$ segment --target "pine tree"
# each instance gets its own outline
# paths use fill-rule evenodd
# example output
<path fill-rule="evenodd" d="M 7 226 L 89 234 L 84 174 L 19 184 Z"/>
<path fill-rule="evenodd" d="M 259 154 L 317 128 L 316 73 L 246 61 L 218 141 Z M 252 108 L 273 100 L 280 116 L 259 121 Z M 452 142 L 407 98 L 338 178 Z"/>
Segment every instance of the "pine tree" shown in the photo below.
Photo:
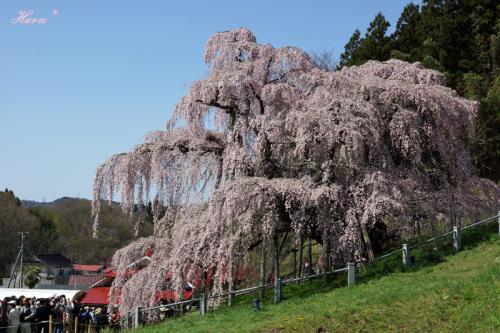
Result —
<path fill-rule="evenodd" d="M 419 31 L 420 20 L 421 18 L 419 5 L 411 3 L 404 7 L 403 12 L 397 22 L 396 29 L 391 38 L 393 42 L 392 49 L 410 55 L 410 59 L 416 59 L 419 54 L 419 50 L 423 41 L 422 36 Z"/>
<path fill-rule="evenodd" d="M 360 29 L 356 29 L 349 41 L 345 46 L 344 48 L 344 52 L 340 55 L 340 61 L 338 67 L 337 65 L 337 69 L 340 69 L 345 66 L 351 66 L 355 64 L 357 64 L 357 59 L 353 58 L 353 52 L 359 48 L 361 44 L 361 34 L 359 30 Z"/>

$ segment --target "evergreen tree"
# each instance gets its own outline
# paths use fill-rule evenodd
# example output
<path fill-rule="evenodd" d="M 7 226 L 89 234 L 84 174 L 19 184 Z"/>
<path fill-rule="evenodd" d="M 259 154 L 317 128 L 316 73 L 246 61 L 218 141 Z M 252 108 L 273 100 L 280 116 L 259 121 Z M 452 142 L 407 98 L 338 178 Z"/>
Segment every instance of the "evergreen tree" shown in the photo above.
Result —
<path fill-rule="evenodd" d="M 380 12 L 379 12 L 368 28 L 364 38 L 361 42 L 361 56 L 363 63 L 369 60 L 373 60 L 384 61 L 389 59 L 391 47 L 391 38 L 385 34 L 390 26 L 390 24 Z"/>
<path fill-rule="evenodd" d="M 391 38 L 386 35 L 388 27 L 390 27 L 390 23 L 386 21 L 384 16 L 379 12 L 369 26 L 364 38 L 360 38 L 360 32 L 357 28 L 349 41 L 345 46 L 345 51 L 341 54 L 338 69 L 339 69 L 345 66 L 361 65 L 370 60 L 377 60 L 381 61 L 388 60 L 390 56 L 391 46 Z"/>
<path fill-rule="evenodd" d="M 406 54 L 410 55 L 411 59 L 415 59 L 417 56 L 422 43 L 422 36 L 419 31 L 419 27 L 421 18 L 420 9 L 419 5 L 411 3 L 404 7 L 403 12 L 398 20 L 395 31 L 392 36 L 393 45 L 393 49 Z"/>
<path fill-rule="evenodd" d="M 340 56 L 340 61 L 338 67 L 337 65 L 337 69 L 340 69 L 345 66 L 350 66 L 356 63 L 356 59 L 353 59 L 353 52 L 360 47 L 361 43 L 361 34 L 359 30 L 360 29 L 356 29 L 349 41 L 345 46 L 344 48 L 344 52 Z"/>

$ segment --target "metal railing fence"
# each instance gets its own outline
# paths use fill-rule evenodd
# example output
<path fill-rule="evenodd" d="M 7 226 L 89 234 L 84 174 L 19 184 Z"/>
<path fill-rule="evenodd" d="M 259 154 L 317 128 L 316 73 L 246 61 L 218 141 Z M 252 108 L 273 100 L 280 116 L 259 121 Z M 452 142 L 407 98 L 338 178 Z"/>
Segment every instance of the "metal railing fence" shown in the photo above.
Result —
<path fill-rule="evenodd" d="M 407 266 L 411 266 L 411 250 L 421 246 L 435 241 L 448 236 L 453 235 L 453 248 L 455 253 L 461 250 L 461 231 L 498 219 L 498 232 L 500 235 L 500 210 L 497 215 L 462 228 L 454 226 L 452 231 L 442 234 L 414 245 L 402 244 L 402 248 L 365 263 L 357 265 L 349 262 L 347 267 L 331 271 L 291 279 L 282 281 L 280 278 L 276 278 L 274 283 L 252 287 L 248 288 L 210 296 L 205 296 L 205 294 L 200 294 L 199 298 L 158 306 L 148 308 L 144 308 L 139 306 L 135 308 L 135 326 L 142 325 L 142 313 L 147 311 L 164 308 L 181 306 L 188 303 L 194 304 L 198 303 L 200 315 L 206 314 L 206 300 L 219 298 L 231 295 L 253 292 L 274 286 L 275 291 L 274 296 L 274 302 L 279 303 L 282 299 L 282 286 L 285 284 L 316 278 L 332 274 L 347 272 L 348 287 L 355 284 L 355 270 L 387 258 L 399 253 L 403 252 L 403 263 Z M 129 312 L 127 321 L 130 327 L 131 320 Z"/>

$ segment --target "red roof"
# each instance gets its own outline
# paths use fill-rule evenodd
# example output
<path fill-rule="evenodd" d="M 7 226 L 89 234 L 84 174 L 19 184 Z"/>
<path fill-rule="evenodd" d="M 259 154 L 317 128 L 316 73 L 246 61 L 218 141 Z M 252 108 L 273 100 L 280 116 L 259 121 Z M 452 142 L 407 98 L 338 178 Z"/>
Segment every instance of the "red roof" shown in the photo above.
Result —
<path fill-rule="evenodd" d="M 85 297 L 82 301 L 83 304 L 88 305 L 109 305 L 109 297 L 110 287 L 92 287 L 87 293 Z M 159 291 L 156 295 L 156 299 L 157 301 L 162 299 L 167 300 L 179 300 L 179 294 L 172 291 Z M 187 300 L 194 294 L 194 291 L 186 291 L 184 294 L 184 299 Z"/>
<path fill-rule="evenodd" d="M 82 301 L 83 304 L 90 305 L 105 305 L 109 304 L 109 297 L 110 287 L 95 287 L 88 290 L 86 295 L 84 299 Z"/>
<path fill-rule="evenodd" d="M 156 301 L 162 300 L 178 300 L 180 299 L 179 294 L 172 291 L 158 291 L 156 294 Z M 184 300 L 188 300 L 194 293 L 196 291 L 192 290 L 194 291 L 185 291 L 184 294 Z"/>
<path fill-rule="evenodd" d="M 125 272 L 126 276 L 130 276 L 140 271 L 138 270 L 126 270 Z M 112 271 L 108 273 L 104 276 L 109 277 L 116 277 L 117 275 L 117 271 Z"/>
<path fill-rule="evenodd" d="M 72 266 L 75 271 L 89 271 L 96 272 L 100 270 L 102 270 L 102 265 L 80 265 L 76 264 Z M 113 268 L 109 267 L 107 268 L 105 268 L 104 273 L 106 273 L 110 272 Z"/>
<path fill-rule="evenodd" d="M 92 285 L 103 278 L 103 276 L 101 275 L 70 275 L 68 282 L 68 285 L 90 286 Z"/>

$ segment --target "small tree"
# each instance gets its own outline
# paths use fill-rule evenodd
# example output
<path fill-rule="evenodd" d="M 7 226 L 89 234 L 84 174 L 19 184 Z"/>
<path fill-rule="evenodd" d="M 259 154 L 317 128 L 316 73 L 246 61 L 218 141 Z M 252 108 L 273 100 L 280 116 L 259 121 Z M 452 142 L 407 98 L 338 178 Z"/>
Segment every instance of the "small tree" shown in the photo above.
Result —
<path fill-rule="evenodd" d="M 30 289 L 32 289 L 41 281 L 40 270 L 38 267 L 34 266 L 25 266 L 23 269 L 24 280 L 24 284 Z"/>

